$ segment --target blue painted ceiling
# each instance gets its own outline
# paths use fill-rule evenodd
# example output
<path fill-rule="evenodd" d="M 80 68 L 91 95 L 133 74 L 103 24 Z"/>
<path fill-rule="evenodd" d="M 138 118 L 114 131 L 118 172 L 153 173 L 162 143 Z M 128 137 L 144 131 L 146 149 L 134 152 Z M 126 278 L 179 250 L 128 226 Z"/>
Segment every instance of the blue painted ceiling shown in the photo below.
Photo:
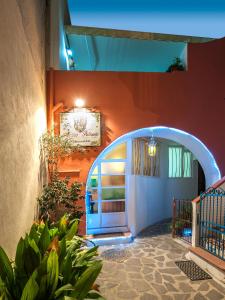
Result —
<path fill-rule="evenodd" d="M 69 44 L 72 50 L 75 63 L 75 69 L 78 70 L 112 71 L 123 71 L 146 72 L 165 72 L 171 64 L 175 57 L 182 57 L 185 61 L 186 44 L 184 43 L 139 40 L 123 38 L 117 38 L 94 36 L 73 35 L 68 35 Z"/>

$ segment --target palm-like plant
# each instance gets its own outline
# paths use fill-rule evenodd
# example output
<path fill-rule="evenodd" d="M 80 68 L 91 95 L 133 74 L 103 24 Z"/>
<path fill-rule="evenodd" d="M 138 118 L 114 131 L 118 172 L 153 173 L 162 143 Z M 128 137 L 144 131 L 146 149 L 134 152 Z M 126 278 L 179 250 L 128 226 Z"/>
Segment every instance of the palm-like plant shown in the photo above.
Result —
<path fill-rule="evenodd" d="M 9 300 L 49 300 L 53 299 L 58 300 L 70 300 L 74 299 L 78 300 L 87 299 L 104 299 L 97 291 L 93 290 L 93 286 L 96 279 L 102 268 L 102 261 L 95 259 L 97 252 L 97 247 L 87 248 L 83 239 L 75 235 L 77 233 L 78 221 L 69 222 L 65 215 L 56 226 L 49 229 L 47 224 L 34 224 L 31 228 L 30 232 L 25 237 L 20 239 L 17 248 L 15 261 L 11 263 L 4 250 L 0 246 L 0 299 Z"/>

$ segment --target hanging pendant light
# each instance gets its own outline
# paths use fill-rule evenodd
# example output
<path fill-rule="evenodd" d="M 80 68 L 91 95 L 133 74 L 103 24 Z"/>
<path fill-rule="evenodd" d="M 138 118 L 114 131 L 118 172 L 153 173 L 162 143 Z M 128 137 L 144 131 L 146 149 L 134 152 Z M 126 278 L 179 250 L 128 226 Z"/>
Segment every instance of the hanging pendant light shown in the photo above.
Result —
<path fill-rule="evenodd" d="M 152 136 L 149 142 L 148 147 L 148 153 L 150 157 L 154 157 L 156 154 L 156 149 L 157 149 L 156 147 L 157 143 L 154 138 L 153 136 Z"/>

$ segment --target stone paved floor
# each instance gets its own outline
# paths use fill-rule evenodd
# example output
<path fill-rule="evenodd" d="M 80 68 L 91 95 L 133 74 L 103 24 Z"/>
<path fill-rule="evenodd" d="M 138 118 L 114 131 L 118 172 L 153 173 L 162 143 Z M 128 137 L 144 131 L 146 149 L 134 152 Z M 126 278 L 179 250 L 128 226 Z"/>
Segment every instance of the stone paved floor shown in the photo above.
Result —
<path fill-rule="evenodd" d="M 109 249 L 116 248 L 126 249 L 126 254 L 129 253 L 129 257 L 125 256 L 123 262 L 114 261 L 104 258 L 104 262 L 103 269 L 100 275 L 97 283 L 100 284 L 100 290 L 107 300 L 121 300 L 125 299 L 134 300 L 183 300 L 190 299 L 198 300 L 205 299 L 214 300 L 225 299 L 225 289 L 219 284 L 212 280 L 194 281 L 189 280 L 174 263 L 177 260 L 185 260 L 186 248 L 171 239 L 171 234 L 167 232 L 168 226 L 164 224 L 149 227 L 140 235 L 135 240 L 132 244 L 111 246 L 102 246 L 99 250 L 101 254 Z"/>

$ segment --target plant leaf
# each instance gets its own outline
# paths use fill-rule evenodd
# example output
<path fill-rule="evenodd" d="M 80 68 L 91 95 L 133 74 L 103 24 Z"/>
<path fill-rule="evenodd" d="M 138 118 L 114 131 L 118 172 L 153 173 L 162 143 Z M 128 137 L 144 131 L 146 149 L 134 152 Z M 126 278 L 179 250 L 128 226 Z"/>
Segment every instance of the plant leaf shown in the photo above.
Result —
<path fill-rule="evenodd" d="M 78 228 L 79 220 L 75 220 L 75 221 L 70 228 L 67 234 L 66 235 L 66 240 L 70 240 L 77 234 Z"/>
<path fill-rule="evenodd" d="M 62 217 L 59 222 L 59 230 L 60 234 L 65 234 L 65 233 L 67 229 L 68 220 L 66 215 L 62 216 Z"/>
<path fill-rule="evenodd" d="M 13 299 L 8 290 L 5 283 L 2 280 L 0 276 L 0 300 L 13 300 Z"/>
<path fill-rule="evenodd" d="M 35 279 L 36 279 L 37 275 L 37 271 L 35 271 L 27 282 L 27 283 L 24 288 L 22 293 L 21 300 L 34 300 L 38 293 L 39 287 Z"/>
<path fill-rule="evenodd" d="M 47 279 L 47 275 L 42 275 L 39 283 L 39 289 L 37 297 L 37 299 L 42 300 L 42 299 L 46 299 L 48 294 Z"/>
<path fill-rule="evenodd" d="M 81 267 L 87 265 L 92 257 L 96 256 L 97 254 L 97 252 L 98 246 L 95 246 L 93 247 L 88 250 L 85 249 L 85 250 L 80 251 L 77 255 L 76 265 L 77 267 Z"/>
<path fill-rule="evenodd" d="M 90 291 L 87 295 L 86 298 L 87 299 L 92 299 L 103 300 L 107 300 L 99 294 L 100 293 Z"/>
<path fill-rule="evenodd" d="M 14 290 L 14 294 L 16 298 L 21 294 L 29 278 L 28 279 L 27 273 L 25 270 L 25 260 L 27 260 L 27 258 L 25 255 L 25 250 L 26 244 L 24 239 L 22 238 L 21 238 L 18 243 L 16 251 L 15 264 L 15 284 L 16 286 Z"/>
<path fill-rule="evenodd" d="M 11 286 L 12 287 L 14 280 L 13 270 L 9 259 L 2 247 L 0 247 L 0 275 L 1 279 L 5 282 L 9 290 Z"/>
<path fill-rule="evenodd" d="M 66 249 L 66 243 L 65 236 L 59 243 L 60 252 L 59 259 L 59 264 L 62 266 L 61 262 L 65 259 L 67 247 Z M 60 270 L 61 272 L 61 267 Z"/>
<path fill-rule="evenodd" d="M 73 291 L 74 289 L 74 288 L 71 284 L 67 284 L 65 285 L 64 285 L 55 291 L 55 296 L 57 299 L 60 295 L 61 297 L 61 294 L 65 291 Z"/>
<path fill-rule="evenodd" d="M 51 295 L 53 295 L 54 294 L 57 287 L 59 275 L 59 271 L 58 256 L 55 250 L 51 250 L 47 262 L 47 283 L 48 289 Z"/>
<path fill-rule="evenodd" d="M 45 252 L 48 248 L 51 241 L 50 239 L 50 235 L 49 230 L 47 224 L 45 224 L 45 226 L 42 232 L 39 242 L 39 244 L 38 244 L 40 249 L 43 255 Z"/>
<path fill-rule="evenodd" d="M 61 269 L 62 269 L 61 272 L 63 276 L 63 283 L 65 284 L 70 281 L 72 274 L 72 258 L 70 254 L 68 253 L 66 257 L 63 262 Z"/>
<path fill-rule="evenodd" d="M 29 238 L 34 240 L 37 245 L 40 239 L 40 234 L 38 232 L 38 225 L 34 223 L 31 228 L 29 234 Z"/>
<path fill-rule="evenodd" d="M 81 300 L 85 298 L 92 287 L 94 283 L 102 268 L 102 262 L 100 261 L 95 261 L 94 263 L 85 270 L 77 281 L 75 285 L 75 292 L 71 295 L 77 297 L 78 300 Z"/>
<path fill-rule="evenodd" d="M 15 260 L 16 267 L 20 272 L 23 269 L 24 265 L 24 258 L 23 256 L 25 247 L 25 243 L 23 238 L 20 238 L 20 239 L 18 243 L 16 251 L 16 255 Z"/>
<path fill-rule="evenodd" d="M 30 276 L 39 265 L 41 260 L 41 255 L 37 245 L 36 244 L 34 240 L 30 240 L 29 236 L 28 238 L 27 236 L 25 239 L 24 259 L 24 269 L 28 277 Z"/>

